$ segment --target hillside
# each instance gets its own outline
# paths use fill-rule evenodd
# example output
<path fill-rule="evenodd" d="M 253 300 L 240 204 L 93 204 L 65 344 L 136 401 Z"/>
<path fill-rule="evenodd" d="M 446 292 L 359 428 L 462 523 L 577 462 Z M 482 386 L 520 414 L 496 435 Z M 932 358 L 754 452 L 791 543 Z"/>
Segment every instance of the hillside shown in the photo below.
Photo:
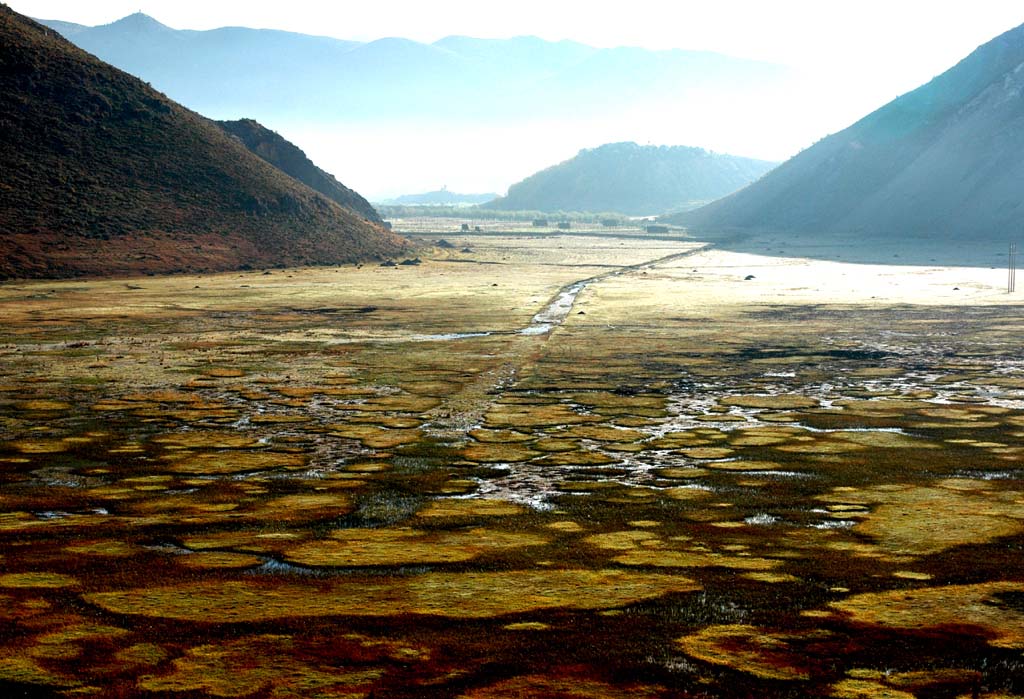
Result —
<path fill-rule="evenodd" d="M 393 199 L 386 200 L 380 203 L 391 205 L 417 206 L 422 205 L 430 206 L 435 205 L 439 206 L 462 205 L 477 205 L 486 203 L 498 197 L 497 193 L 467 194 L 452 192 L 445 188 L 439 190 L 423 193 L 402 195 Z"/>
<path fill-rule="evenodd" d="M 347 209 L 374 223 L 382 223 L 379 215 L 370 203 L 360 195 L 337 181 L 335 177 L 316 166 L 302 150 L 273 131 L 250 119 L 216 122 L 222 129 L 235 136 L 252 152 L 272 165 Z"/>
<path fill-rule="evenodd" d="M 841 236 L 1003 240 L 1021 233 L 1024 210 L 1024 25 L 1010 31 L 985 44 L 953 68 L 918 89 L 896 99 L 850 127 L 817 143 L 746 189 L 699 210 L 670 219 L 705 234 L 739 231 L 767 231 L 803 236 Z"/>
<path fill-rule="evenodd" d="M 224 270 L 247 266 L 340 263 L 399 252 L 405 242 L 346 210 L 261 160 L 207 119 L 180 106 L 138 80 L 86 54 L 53 31 L 0 4 L 0 148 L 0 275 L 23 277 L 156 273 L 192 270 Z"/>
<path fill-rule="evenodd" d="M 641 146 L 634 143 L 614 143 L 582 151 L 574 158 L 535 174 L 509 188 L 508 195 L 488 204 L 488 208 L 509 210 L 617 212 L 630 215 L 652 215 L 694 206 L 733 192 L 755 180 L 773 167 L 774 163 L 708 152 L 702 149 L 679 146 Z"/>

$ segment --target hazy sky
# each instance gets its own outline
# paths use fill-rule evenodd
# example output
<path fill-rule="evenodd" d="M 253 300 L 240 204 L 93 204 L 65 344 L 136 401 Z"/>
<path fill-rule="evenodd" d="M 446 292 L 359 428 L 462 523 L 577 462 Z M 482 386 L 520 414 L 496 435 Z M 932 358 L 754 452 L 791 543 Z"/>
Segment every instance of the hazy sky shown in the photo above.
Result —
<path fill-rule="evenodd" d="M 925 70 L 946 66 L 997 34 L 1024 22 L 1024 5 L 1018 0 L 644 0 L 607 2 L 603 0 L 520 0 L 500 3 L 477 0 L 376 0 L 369 2 L 306 0 L 273 1 L 237 0 L 7 0 L 13 9 L 36 17 L 67 20 L 90 25 L 106 23 L 140 10 L 175 28 L 204 29 L 226 26 L 273 28 L 362 40 L 394 35 L 430 42 L 451 34 L 498 38 L 529 34 L 548 39 L 572 39 L 597 46 L 631 45 L 644 47 L 701 49 L 807 67 L 822 64 L 892 67 L 892 62 Z"/>
<path fill-rule="evenodd" d="M 342 180 L 374 197 L 449 184 L 451 189 L 499 190 L 537 169 L 571 156 L 580 148 L 616 140 L 691 145 L 756 157 L 784 159 L 941 73 L 993 37 L 1024 22 L 1024 1 L 1010 0 L 634 0 L 627 3 L 598 0 L 521 0 L 498 3 L 475 0 L 376 0 L 372 2 L 281 0 L 6 0 L 14 10 L 39 18 L 65 20 L 89 25 L 104 24 L 139 10 L 178 29 L 205 29 L 227 26 L 272 28 L 358 40 L 397 36 L 428 42 L 453 34 L 493 38 L 532 34 L 549 40 L 570 39 L 601 47 L 632 46 L 705 50 L 785 64 L 818 77 L 807 83 L 820 86 L 790 113 L 803 118 L 779 120 L 769 140 L 717 122 L 719 116 L 707 114 L 708 124 L 684 131 L 670 121 L 646 126 L 646 133 L 631 133 L 628 122 L 547 124 L 517 139 L 507 131 L 434 135 L 438 154 L 421 153 L 423 162 L 448 163 L 452 173 L 418 171 L 410 161 L 401 182 L 393 168 L 370 172 L 381 138 L 395 142 L 408 154 L 425 142 L 415 133 L 325 133 L 296 128 L 285 133 Z M 358 149 L 364 150 L 366 167 L 359 167 Z M 472 172 L 475 179 L 458 178 Z"/>

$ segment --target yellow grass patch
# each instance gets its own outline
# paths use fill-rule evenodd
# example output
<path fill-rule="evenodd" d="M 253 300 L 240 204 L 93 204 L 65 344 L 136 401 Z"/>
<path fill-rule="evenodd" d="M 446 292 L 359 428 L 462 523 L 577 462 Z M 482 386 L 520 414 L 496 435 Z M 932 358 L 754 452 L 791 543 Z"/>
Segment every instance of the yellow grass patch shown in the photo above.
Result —
<path fill-rule="evenodd" d="M 831 609 L 848 616 L 855 622 L 901 629 L 919 629 L 946 626 L 974 626 L 989 637 L 989 643 L 997 647 L 1024 649 L 1024 614 L 1013 606 L 1000 601 L 999 596 L 1005 593 L 1024 594 L 1024 582 L 993 582 L 974 585 L 958 585 L 862 594 L 831 604 Z"/>
<path fill-rule="evenodd" d="M 300 454 L 260 451 L 241 452 L 237 451 L 192 454 L 173 460 L 168 468 L 171 472 L 192 475 L 218 475 L 277 469 L 300 469 L 306 466 L 306 457 Z"/>
<path fill-rule="evenodd" d="M 617 687 L 606 683 L 579 677 L 548 677 L 541 675 L 529 675 L 505 680 L 461 694 L 457 699 L 508 699 L 514 697 L 548 697 L 552 699 L 653 699 L 662 696 L 663 688 L 644 685 L 628 685 Z"/>
<path fill-rule="evenodd" d="M 850 505 L 865 504 L 874 506 L 865 518 L 854 527 L 855 531 L 869 536 L 888 552 L 915 555 L 933 554 L 959 545 L 982 543 L 1024 531 L 1024 514 L 1012 493 L 989 492 L 990 483 L 957 479 L 943 487 L 916 486 L 876 487 L 857 491 L 855 497 L 847 492 L 834 493 L 821 499 Z"/>
<path fill-rule="evenodd" d="M 11 573 L 0 575 L 0 587 L 9 588 L 25 588 L 54 589 L 70 587 L 74 587 L 79 584 L 77 578 L 65 574 L 46 572 L 26 572 L 24 573 Z"/>
<path fill-rule="evenodd" d="M 162 446 L 183 449 L 243 449 L 257 446 L 257 440 L 251 436 L 238 432 L 206 431 L 197 430 L 185 432 L 170 433 L 154 437 L 151 441 Z"/>
<path fill-rule="evenodd" d="M 435 500 L 417 513 L 417 517 L 430 518 L 444 518 L 503 517 L 519 515 L 525 512 L 524 507 L 503 500 L 479 499 L 443 499 Z"/>
<path fill-rule="evenodd" d="M 517 462 L 527 461 L 540 455 L 539 452 L 514 444 L 481 443 L 469 445 L 460 450 L 460 455 L 467 460 L 482 463 Z"/>
<path fill-rule="evenodd" d="M 775 634 L 747 625 L 717 625 L 705 628 L 694 634 L 677 639 L 677 644 L 687 655 L 709 663 L 725 666 L 733 670 L 750 674 L 760 678 L 774 680 L 810 680 L 810 673 L 801 656 L 790 647 L 786 636 Z"/>
<path fill-rule="evenodd" d="M 185 568 L 196 569 L 241 569 L 259 565 L 263 562 L 259 557 L 247 554 L 224 552 L 208 552 L 177 556 L 175 561 Z"/>
<path fill-rule="evenodd" d="M 733 449 L 721 447 L 696 447 L 698 448 L 683 449 L 682 454 L 688 458 L 701 459 L 710 459 L 708 460 L 728 458 L 735 453 Z"/>
<path fill-rule="evenodd" d="M 496 531 L 481 528 L 457 532 L 431 532 L 404 528 L 400 529 L 343 529 L 332 532 L 329 538 L 305 542 L 284 552 L 287 559 L 303 565 L 333 567 L 384 566 L 463 562 L 485 555 L 499 553 L 505 550 L 546 544 L 548 539 L 539 535 Z"/>
<path fill-rule="evenodd" d="M 806 396 L 794 394 L 781 394 L 777 395 L 744 395 L 724 397 L 719 399 L 720 404 L 726 406 L 758 409 L 781 410 L 788 410 L 817 407 L 819 403 L 816 399 Z"/>
<path fill-rule="evenodd" d="M 832 686 L 830 696 L 839 699 L 915 699 L 915 695 L 889 687 L 877 681 L 858 679 L 845 679 Z"/>
<path fill-rule="evenodd" d="M 595 609 L 613 608 L 664 595 L 698 590 L 701 586 L 682 576 L 611 570 L 546 570 L 485 573 L 429 573 L 408 578 L 327 579 L 311 587 L 308 581 L 260 584 L 256 582 L 214 581 L 85 594 L 83 599 L 113 613 L 207 622 L 242 623 L 289 618 L 339 616 L 391 616 L 403 614 L 421 614 L 460 618 L 485 618 L 552 608 Z M 318 603 L 310 605 L 311 589 Z"/>
<path fill-rule="evenodd" d="M 364 696 L 368 687 L 384 673 L 379 668 L 344 669 L 327 665 L 320 666 L 308 664 L 293 655 L 293 643 L 288 636 L 263 635 L 192 648 L 183 657 L 175 659 L 170 673 L 146 675 L 139 679 L 138 688 L 151 692 L 196 692 L 215 697 L 239 697 L 253 695 L 274 698 L 309 696 L 313 693 L 334 696 Z"/>

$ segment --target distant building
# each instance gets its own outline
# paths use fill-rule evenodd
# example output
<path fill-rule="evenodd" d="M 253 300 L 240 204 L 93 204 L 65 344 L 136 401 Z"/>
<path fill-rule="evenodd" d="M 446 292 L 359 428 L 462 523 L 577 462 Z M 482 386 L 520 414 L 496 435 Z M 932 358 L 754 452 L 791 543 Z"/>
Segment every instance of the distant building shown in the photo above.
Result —
<path fill-rule="evenodd" d="M 461 231 L 464 232 L 469 232 L 470 230 L 470 225 L 467 223 L 463 223 L 461 226 Z"/>
<path fill-rule="evenodd" d="M 620 221 L 617 219 L 603 219 L 601 222 L 604 227 L 616 227 L 620 225 Z"/>
<path fill-rule="evenodd" d="M 557 224 L 559 229 L 563 230 L 567 230 L 571 229 L 571 223 L 567 221 L 562 221 Z"/>
<path fill-rule="evenodd" d="M 645 229 L 647 233 L 669 233 L 669 227 L 665 225 L 648 225 Z"/>
<path fill-rule="evenodd" d="M 546 227 L 550 224 L 547 219 L 535 219 L 532 223 L 532 227 Z"/>

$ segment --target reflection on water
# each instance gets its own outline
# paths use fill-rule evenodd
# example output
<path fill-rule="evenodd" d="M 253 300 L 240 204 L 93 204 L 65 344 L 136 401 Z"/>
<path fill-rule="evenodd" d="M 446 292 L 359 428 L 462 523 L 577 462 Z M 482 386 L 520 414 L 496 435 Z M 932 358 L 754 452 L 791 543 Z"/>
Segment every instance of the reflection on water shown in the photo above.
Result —
<path fill-rule="evenodd" d="M 555 327 L 563 323 L 571 311 L 577 297 L 587 286 L 591 279 L 575 283 L 560 291 L 552 302 L 533 317 L 530 325 L 520 331 L 521 335 L 539 335 L 547 333 Z"/>

